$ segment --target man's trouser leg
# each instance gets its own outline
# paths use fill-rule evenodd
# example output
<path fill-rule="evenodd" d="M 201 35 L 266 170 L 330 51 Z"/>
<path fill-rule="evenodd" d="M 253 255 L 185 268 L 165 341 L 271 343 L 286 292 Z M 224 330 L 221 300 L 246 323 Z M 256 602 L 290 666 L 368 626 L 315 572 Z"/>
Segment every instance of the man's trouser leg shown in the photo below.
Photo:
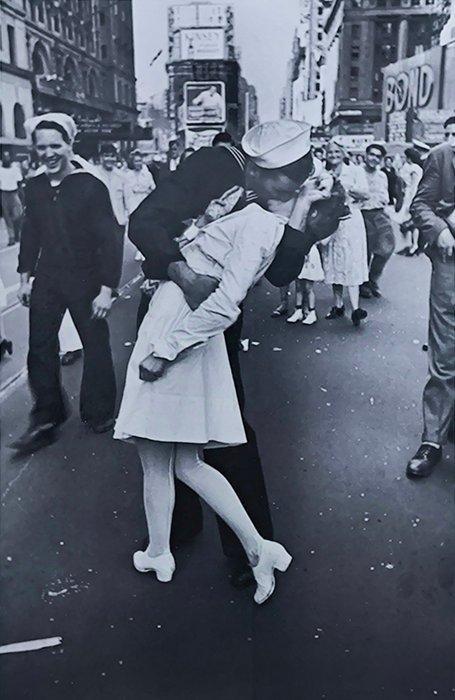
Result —
<path fill-rule="evenodd" d="M 106 319 L 92 319 L 92 302 L 99 290 L 99 286 L 89 285 L 86 290 L 81 290 L 80 295 L 68 299 L 68 307 L 84 348 L 83 363 L 83 373 L 80 394 L 80 413 L 82 420 L 92 425 L 96 425 L 112 419 L 115 413 L 116 383 L 110 343 L 108 323 Z"/>
<path fill-rule="evenodd" d="M 204 459 L 226 477 L 233 487 L 260 534 L 267 539 L 273 539 L 273 529 L 263 473 L 255 432 L 244 420 L 247 443 L 239 446 L 227 448 L 205 450 Z M 242 315 L 237 322 L 226 331 L 225 336 L 227 350 L 240 407 L 243 414 L 244 406 L 244 390 L 241 377 L 239 354 L 239 345 L 242 328 Z M 234 557 L 238 559 L 246 559 L 245 553 L 238 539 L 231 529 L 218 517 L 218 525 L 224 554 L 229 557 Z"/>
<path fill-rule="evenodd" d="M 175 480 L 175 504 L 172 523 L 171 534 L 171 542 L 178 542 L 190 538 L 196 534 L 202 529 L 203 521 L 203 515 L 201 503 L 199 497 L 185 484 L 178 480 Z M 147 312 L 150 302 L 150 297 L 142 292 L 137 314 L 137 332 Z"/>
<path fill-rule="evenodd" d="M 394 252 L 395 246 L 395 237 L 391 220 L 387 213 L 381 209 L 363 210 L 362 213 L 365 224 L 367 239 L 367 246 L 369 265 L 369 280 L 376 284 L 382 274 L 386 264 Z"/>
<path fill-rule="evenodd" d="M 34 400 L 34 407 L 32 411 L 32 424 L 37 425 L 51 422 L 60 423 L 66 416 L 64 400 L 61 384 L 58 333 L 65 310 L 65 306 L 60 289 L 50 278 L 36 278 L 33 284 L 30 303 L 29 326 L 29 349 L 27 361 L 29 382 Z"/>
<path fill-rule="evenodd" d="M 454 285 L 455 265 L 453 257 L 444 262 L 439 251 L 435 251 L 432 260 L 432 272 L 430 296 L 429 333 L 429 377 L 423 393 L 423 411 L 424 429 L 421 441 L 443 445 L 447 440 L 454 406 L 455 390 L 455 293 Z"/>

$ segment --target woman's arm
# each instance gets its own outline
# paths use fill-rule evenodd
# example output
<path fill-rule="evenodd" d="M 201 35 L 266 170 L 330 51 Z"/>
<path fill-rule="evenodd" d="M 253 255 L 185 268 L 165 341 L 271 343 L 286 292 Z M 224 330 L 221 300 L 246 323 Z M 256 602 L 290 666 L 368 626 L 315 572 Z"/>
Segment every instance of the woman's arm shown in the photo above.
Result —
<path fill-rule="evenodd" d="M 285 225 L 269 215 L 258 221 L 256 217 L 248 218 L 243 222 L 243 230 L 238 235 L 233 248 L 226 260 L 222 277 L 219 286 L 198 308 L 187 316 L 180 328 L 176 328 L 165 338 L 156 343 L 152 354 L 156 357 L 172 360 L 185 349 L 204 342 L 215 335 L 221 333 L 234 323 L 240 313 L 239 306 L 246 296 L 273 245 L 278 244 Z"/>

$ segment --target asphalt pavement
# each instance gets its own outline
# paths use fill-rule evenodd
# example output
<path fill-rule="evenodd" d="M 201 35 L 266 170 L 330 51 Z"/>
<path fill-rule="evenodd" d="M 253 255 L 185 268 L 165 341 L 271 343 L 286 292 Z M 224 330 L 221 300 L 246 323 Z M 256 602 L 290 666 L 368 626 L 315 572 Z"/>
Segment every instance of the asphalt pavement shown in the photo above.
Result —
<path fill-rule="evenodd" d="M 18 700 L 99 700 L 207 700 L 394 700 L 455 698 L 454 511 L 455 474 L 452 445 L 430 479 L 412 483 L 404 475 L 405 464 L 419 444 L 421 428 L 421 395 L 425 380 L 429 263 L 425 258 L 409 259 L 394 256 L 384 274 L 382 299 L 364 302 L 370 317 L 362 330 L 355 330 L 348 319 L 325 321 L 323 316 L 330 306 L 330 289 L 317 284 L 318 324 L 307 327 L 269 318 L 279 296 L 265 281 L 253 290 L 246 303 L 244 335 L 251 343 L 241 359 L 247 394 L 247 417 L 257 431 L 277 536 L 295 557 L 290 570 L 278 577 L 276 594 L 263 608 L 252 603 L 252 589 L 239 592 L 230 587 L 212 513 L 207 512 L 204 532 L 195 542 L 176 551 L 177 572 L 171 585 L 133 571 L 130 558 L 145 534 L 139 464 L 133 447 L 90 433 L 77 418 L 77 396 L 81 364 L 62 370 L 73 411 L 57 443 L 18 462 L 6 445 L 24 429 L 31 400 L 25 383 L 18 383 L 3 400 L 2 483 L 2 644 L 58 636 L 64 641 L 54 648 L 1 656 L 2 697 Z M 120 386 L 132 345 L 138 290 L 134 288 L 117 301 L 111 319 L 112 341 Z"/>

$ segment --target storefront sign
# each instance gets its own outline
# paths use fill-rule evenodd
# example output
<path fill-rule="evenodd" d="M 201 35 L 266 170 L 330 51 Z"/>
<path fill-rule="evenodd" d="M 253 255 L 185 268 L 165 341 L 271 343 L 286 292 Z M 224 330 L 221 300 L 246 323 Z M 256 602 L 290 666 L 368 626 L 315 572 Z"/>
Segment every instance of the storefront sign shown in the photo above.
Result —
<path fill-rule="evenodd" d="M 368 144 L 374 141 L 374 135 L 369 133 L 365 133 L 363 134 L 340 134 L 336 135 L 336 140 L 345 148 L 349 150 L 358 151 L 364 151 Z"/>
<path fill-rule="evenodd" d="M 187 125 L 204 124 L 220 124 L 224 123 L 226 118 L 225 87 L 224 83 L 220 81 L 205 81 L 203 82 L 186 82 L 184 85 L 184 93 L 185 121 Z"/>

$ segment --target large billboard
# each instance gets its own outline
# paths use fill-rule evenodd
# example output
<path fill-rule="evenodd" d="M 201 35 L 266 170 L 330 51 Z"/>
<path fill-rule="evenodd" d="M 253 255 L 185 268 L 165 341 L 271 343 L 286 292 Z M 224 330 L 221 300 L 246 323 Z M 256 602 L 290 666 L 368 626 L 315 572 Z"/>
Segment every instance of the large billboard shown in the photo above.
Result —
<path fill-rule="evenodd" d="M 221 81 L 205 81 L 203 82 L 186 82 L 184 85 L 184 119 L 187 125 L 210 124 L 221 124 L 225 122 L 226 118 L 225 84 Z"/>
<path fill-rule="evenodd" d="M 170 14 L 170 22 L 172 22 L 172 29 L 175 31 L 179 29 L 201 27 L 225 27 L 227 22 L 226 15 L 226 7 L 221 4 L 202 4 L 195 3 L 187 5 L 172 5 L 169 10 Z"/>
<path fill-rule="evenodd" d="M 208 28 L 206 29 L 184 29 L 180 30 L 180 41 L 179 60 L 204 59 L 225 59 L 225 34 L 223 29 L 219 28 Z"/>
<path fill-rule="evenodd" d="M 442 69 L 443 52 L 439 46 L 429 50 L 386 66 L 383 70 L 383 94 L 382 125 L 388 142 L 402 142 L 416 138 L 420 138 L 431 143 L 436 143 L 443 138 L 442 124 L 447 115 L 455 109 L 455 95 L 454 82 L 449 67 L 455 56 L 455 46 L 452 53 L 449 46 L 446 52 L 446 71 Z"/>

